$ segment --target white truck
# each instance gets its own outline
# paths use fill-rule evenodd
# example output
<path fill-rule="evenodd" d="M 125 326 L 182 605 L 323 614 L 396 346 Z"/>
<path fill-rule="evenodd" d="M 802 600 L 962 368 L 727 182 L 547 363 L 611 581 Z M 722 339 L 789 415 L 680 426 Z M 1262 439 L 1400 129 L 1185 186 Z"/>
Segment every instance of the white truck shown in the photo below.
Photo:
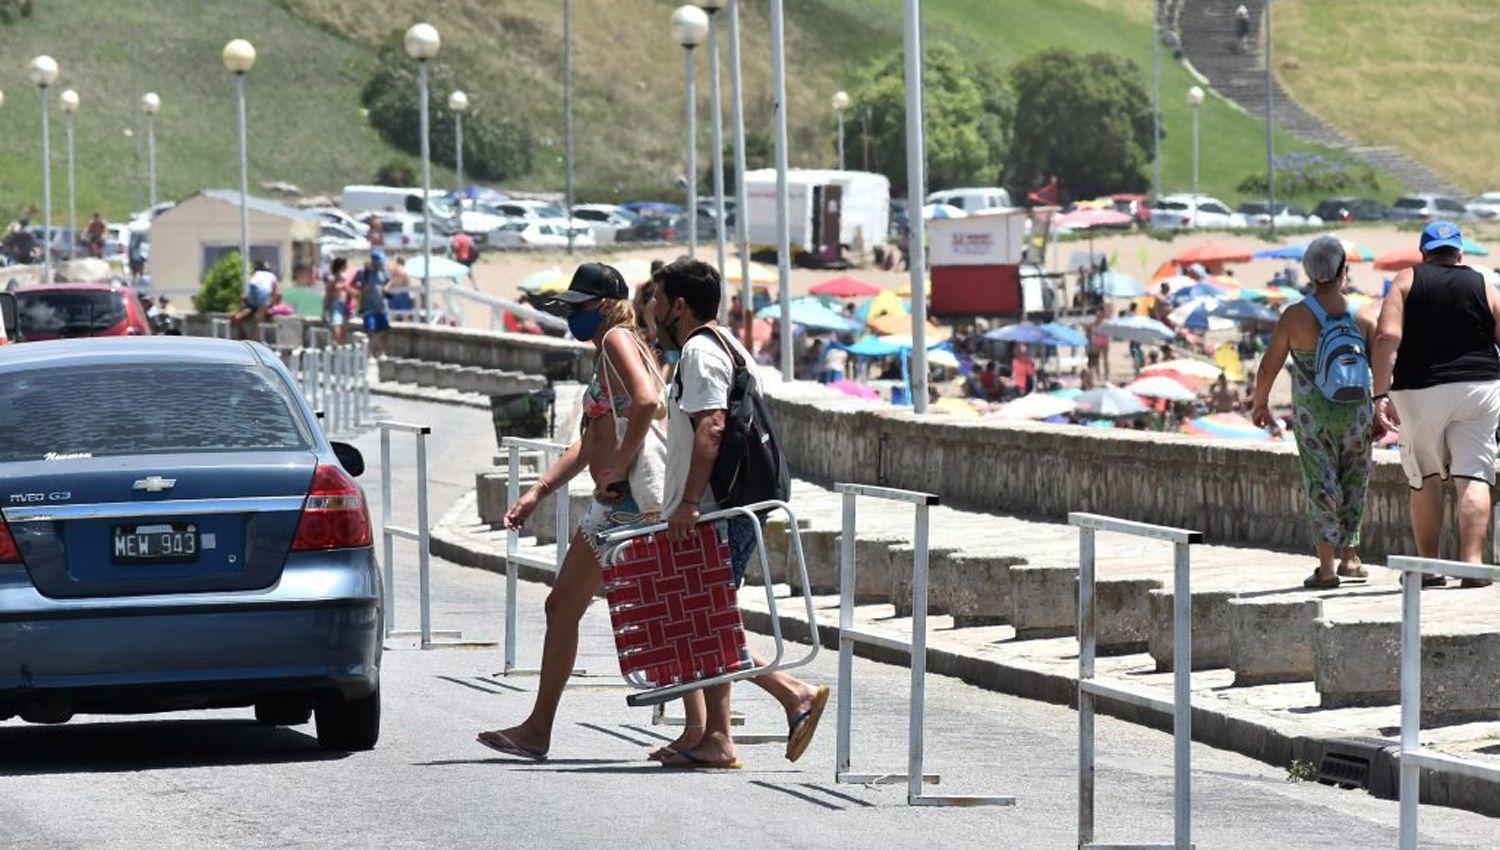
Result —
<path fill-rule="evenodd" d="M 421 198 L 421 188 L 381 186 L 375 185 L 345 185 L 341 195 L 341 209 L 353 214 L 372 212 L 420 212 L 420 207 L 413 209 L 408 206 L 408 197 Z M 444 193 L 433 189 L 428 197 L 435 199 L 443 197 Z"/>
<path fill-rule="evenodd" d="M 788 174 L 788 208 L 792 251 L 811 254 L 830 264 L 839 262 L 841 249 L 857 248 L 867 250 L 883 242 L 888 232 L 890 215 L 890 184 L 886 176 L 867 172 L 828 170 L 791 170 Z M 775 247 L 777 243 L 776 216 L 776 172 L 772 169 L 762 169 L 746 173 L 748 203 L 746 211 L 749 240 L 754 245 Z"/>

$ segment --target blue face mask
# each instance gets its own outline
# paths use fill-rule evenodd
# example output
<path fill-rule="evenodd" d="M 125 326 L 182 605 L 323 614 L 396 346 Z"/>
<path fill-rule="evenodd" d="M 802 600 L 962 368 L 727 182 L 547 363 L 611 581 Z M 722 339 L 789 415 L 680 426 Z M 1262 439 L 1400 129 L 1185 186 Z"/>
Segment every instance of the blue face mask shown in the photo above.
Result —
<path fill-rule="evenodd" d="M 568 317 L 568 327 L 574 338 L 579 341 L 589 341 L 593 339 L 603 321 L 603 314 L 597 310 L 575 312 Z"/>

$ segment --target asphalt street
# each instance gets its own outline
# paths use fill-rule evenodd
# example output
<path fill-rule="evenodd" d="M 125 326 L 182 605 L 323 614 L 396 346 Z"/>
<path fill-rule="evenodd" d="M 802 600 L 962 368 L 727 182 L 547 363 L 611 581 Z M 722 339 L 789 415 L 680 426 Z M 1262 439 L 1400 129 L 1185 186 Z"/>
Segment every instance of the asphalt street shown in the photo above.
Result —
<path fill-rule="evenodd" d="M 1076 715 L 1066 708 L 988 692 L 939 676 L 928 680 L 927 771 L 941 773 L 944 793 L 1014 795 L 1018 804 L 1009 808 L 913 809 L 905 805 L 905 787 L 834 785 L 834 704 L 807 755 L 789 765 L 776 744 L 743 746 L 744 770 L 709 774 L 670 772 L 642 760 L 646 751 L 674 734 L 650 723 L 650 711 L 625 706 L 603 607 L 595 604 L 584 624 L 580 662 L 591 674 L 566 696 L 549 762 L 536 764 L 500 756 L 473 742 L 476 732 L 517 723 L 526 715 L 534 680 L 496 676 L 502 661 L 497 647 L 418 650 L 399 640 L 385 654 L 383 738 L 374 752 L 334 756 L 319 751 L 311 728 L 259 728 L 246 710 L 129 717 L 83 717 L 53 728 L 0 722 L 0 846 L 20 848 L 125 847 L 648 847 L 717 845 L 826 848 L 906 846 L 1056 848 L 1076 846 Z M 1198 848 L 1395 847 L 1397 804 L 1307 782 L 1288 783 L 1286 772 L 1230 753 L 1194 746 L 1194 838 Z M 1098 840 L 1128 844 L 1171 840 L 1171 736 L 1103 717 L 1099 719 Z M 494 436 L 485 411 L 377 398 L 392 419 L 431 425 L 432 518 L 473 484 L 473 472 L 494 454 Z M 855 667 L 854 768 L 862 772 L 905 769 L 907 670 L 860 660 Z M 468 639 L 497 640 L 502 633 L 503 577 L 434 560 L 433 613 L 439 628 L 460 628 Z M 1422 812 L 1423 847 L 1500 847 L 1500 822 L 1469 813 L 1429 807 Z M 535 664 L 540 643 L 544 586 L 521 584 L 522 663 Z M 785 724 L 777 705 L 746 684 L 735 691 L 749 732 L 783 732 Z M 398 628 L 416 626 L 416 561 L 412 544 L 398 543 Z M 415 522 L 410 443 L 400 436 L 393 443 L 398 522 Z M 355 440 L 371 464 L 363 482 L 379 517 L 379 438 L 371 431 Z M 833 685 L 837 656 L 825 651 L 804 672 L 809 681 Z"/>

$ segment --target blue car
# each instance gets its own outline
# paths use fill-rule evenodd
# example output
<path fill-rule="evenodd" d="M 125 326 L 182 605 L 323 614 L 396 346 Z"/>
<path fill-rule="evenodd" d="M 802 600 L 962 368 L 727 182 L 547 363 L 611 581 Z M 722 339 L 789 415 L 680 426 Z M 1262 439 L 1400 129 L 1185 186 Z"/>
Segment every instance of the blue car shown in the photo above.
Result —
<path fill-rule="evenodd" d="M 365 496 L 354 480 L 364 463 L 354 447 L 328 441 L 281 361 L 260 344 L 179 337 L 123 338 L 44 342 L 0 347 L 0 718 L 60 724 L 78 713 L 122 714 L 253 706 L 258 720 L 267 725 L 303 725 L 316 712 L 318 742 L 328 750 L 372 749 L 379 737 L 382 595 Z"/>

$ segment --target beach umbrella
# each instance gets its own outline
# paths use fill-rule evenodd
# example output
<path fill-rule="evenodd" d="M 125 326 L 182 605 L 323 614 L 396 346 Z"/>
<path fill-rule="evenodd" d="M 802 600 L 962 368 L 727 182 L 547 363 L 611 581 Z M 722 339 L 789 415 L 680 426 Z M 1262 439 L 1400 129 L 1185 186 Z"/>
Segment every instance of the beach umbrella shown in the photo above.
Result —
<path fill-rule="evenodd" d="M 1254 255 L 1249 249 L 1238 245 L 1210 240 L 1186 250 L 1173 257 L 1173 261 L 1180 266 L 1186 266 L 1194 264 L 1218 265 L 1249 262 Z"/>
<path fill-rule="evenodd" d="M 967 217 L 967 213 L 962 209 L 951 204 L 928 204 L 922 208 L 922 215 L 924 219 L 951 219 Z"/>
<path fill-rule="evenodd" d="M 1177 383 L 1190 392 L 1196 392 L 1206 381 L 1201 377 L 1185 374 L 1172 370 L 1163 370 L 1159 368 L 1151 368 L 1142 372 L 1140 377 L 1163 378 L 1168 379 Z"/>
<path fill-rule="evenodd" d="M 1375 260 L 1374 268 L 1383 271 L 1399 271 L 1422 263 L 1422 257 L 1420 249 L 1416 245 L 1383 254 Z M 1484 246 L 1467 238 L 1463 238 L 1463 250 L 1466 255 L 1475 256 L 1486 256 L 1490 253 Z"/>
<path fill-rule="evenodd" d="M 839 298 L 857 298 L 872 297 L 878 295 L 883 291 L 879 288 L 849 276 L 841 276 L 818 284 L 810 288 L 810 294 L 831 296 Z"/>
<path fill-rule="evenodd" d="M 1083 230 L 1099 227 L 1129 227 L 1134 221 L 1133 216 L 1110 209 L 1090 207 L 1082 207 L 1053 219 L 1054 227 L 1060 230 Z"/>
<path fill-rule="evenodd" d="M 754 286 L 768 287 L 779 284 L 779 268 L 753 262 L 750 263 L 749 282 Z M 732 262 L 722 278 L 725 283 L 733 283 L 742 287 L 744 281 L 740 263 Z"/>
<path fill-rule="evenodd" d="M 1227 319 L 1217 318 L 1211 314 L 1218 308 L 1220 303 L 1215 297 L 1199 297 L 1186 302 L 1172 311 L 1168 317 L 1174 326 L 1201 332 L 1233 330 L 1235 324 Z"/>
<path fill-rule="evenodd" d="M 1040 326 L 1025 322 L 1004 326 L 987 331 L 983 336 L 986 340 L 1028 344 L 1045 344 L 1049 334 Z"/>
<path fill-rule="evenodd" d="M 970 402 L 962 398 L 950 397 L 944 397 L 938 399 L 928 407 L 931 412 L 953 415 L 962 418 L 977 418 L 981 415 Z"/>
<path fill-rule="evenodd" d="M 1121 388 L 1111 386 L 1082 392 L 1075 400 L 1076 412 L 1086 415 L 1109 418 L 1129 416 L 1150 412 L 1150 408 L 1136 395 Z"/>
<path fill-rule="evenodd" d="M 839 314 L 830 309 L 815 298 L 800 298 L 791 302 L 790 308 L 791 322 L 812 330 L 846 332 L 859 331 L 858 323 Z M 781 315 L 781 304 L 773 303 L 763 308 L 755 314 L 758 319 L 778 320 Z"/>
<path fill-rule="evenodd" d="M 563 274 L 561 267 L 557 266 L 552 266 L 527 275 L 517 284 L 517 288 L 522 291 L 534 294 L 543 291 L 543 287 L 561 278 Z M 569 279 L 563 279 L 562 288 L 566 288 Z"/>
<path fill-rule="evenodd" d="M 1196 397 L 1195 393 L 1185 387 L 1181 383 L 1163 375 L 1151 374 L 1142 377 L 1127 385 L 1124 389 L 1136 395 L 1148 398 L 1164 399 L 1170 401 L 1193 401 Z"/>
<path fill-rule="evenodd" d="M 1017 420 L 1041 420 L 1073 412 L 1076 406 L 1073 400 L 1060 397 L 1054 394 L 1034 392 L 1004 404 L 994 413 L 998 418 Z"/>
<path fill-rule="evenodd" d="M 884 290 L 866 302 L 857 306 L 855 312 L 855 317 L 861 321 L 867 322 L 871 319 L 890 314 L 901 315 L 906 315 L 910 313 L 910 303 L 895 292 L 890 290 Z"/>
<path fill-rule="evenodd" d="M 430 276 L 426 274 L 427 268 L 423 255 L 416 255 L 406 260 L 406 268 L 409 275 L 413 278 L 428 277 L 442 279 L 457 279 L 466 277 L 470 274 L 470 270 L 467 266 L 445 257 L 437 256 L 432 257 Z"/>
<path fill-rule="evenodd" d="M 1074 348 L 1085 347 L 1089 344 L 1087 337 L 1076 328 L 1054 322 L 1050 322 L 1039 326 L 1045 335 L 1044 344 Z"/>
<path fill-rule="evenodd" d="M 870 319 L 867 324 L 870 329 L 881 336 L 901 336 L 906 338 L 908 347 L 910 346 L 911 318 L 907 315 L 888 314 L 880 317 Z M 936 325 L 928 321 L 926 331 L 927 341 L 934 345 L 950 339 L 953 333 L 951 328 Z"/>
<path fill-rule="evenodd" d="M 1241 299 L 1235 299 L 1222 302 L 1210 312 L 1211 316 L 1229 320 L 1233 322 L 1250 322 L 1275 323 L 1279 318 L 1277 313 L 1269 308 Z"/>
<path fill-rule="evenodd" d="M 1070 400 L 1076 399 L 1084 390 L 1077 387 L 1066 387 L 1054 391 L 1050 394 L 1059 398 Z"/>
<path fill-rule="evenodd" d="M 1145 294 L 1145 287 L 1140 281 L 1128 275 L 1114 271 L 1108 271 L 1091 279 L 1088 284 L 1090 290 L 1102 292 L 1105 296 L 1113 298 L 1134 298 Z"/>
<path fill-rule="evenodd" d="M 1222 370 L 1217 365 L 1204 361 L 1194 359 L 1182 358 L 1162 362 L 1142 370 L 1142 374 L 1151 374 L 1160 371 L 1173 372 L 1207 381 L 1215 381 L 1222 374 Z"/>
<path fill-rule="evenodd" d="M 1101 327 L 1100 333 L 1112 339 L 1147 344 L 1170 341 L 1175 338 L 1175 332 L 1160 322 L 1145 316 L 1127 316 L 1110 320 Z"/>
<path fill-rule="evenodd" d="M 1200 281 L 1174 291 L 1172 295 L 1172 303 L 1179 306 L 1195 299 L 1217 299 L 1225 297 L 1225 292 L 1222 288 L 1207 282 Z"/>
<path fill-rule="evenodd" d="M 957 357 L 951 350 L 944 348 L 932 348 L 927 353 L 927 362 L 932 365 L 955 370 L 961 369 L 961 365 Z"/>
<path fill-rule="evenodd" d="M 867 399 L 877 399 L 881 397 L 878 391 L 861 383 L 846 379 L 842 379 L 828 384 L 829 387 L 851 397 Z"/>
<path fill-rule="evenodd" d="M 1179 429 L 1181 433 L 1201 436 L 1252 441 L 1269 441 L 1273 438 L 1268 432 L 1257 427 L 1245 416 L 1235 413 L 1217 413 L 1187 421 Z"/>
<path fill-rule="evenodd" d="M 1258 259 L 1271 259 L 1302 260 L 1311 241 L 1287 246 L 1283 246 L 1258 252 L 1253 256 Z M 1350 263 L 1366 262 L 1374 260 L 1374 253 L 1347 239 L 1340 239 L 1345 251 L 1346 257 Z"/>
<path fill-rule="evenodd" d="M 887 338 L 881 338 L 874 335 L 866 335 L 855 343 L 845 348 L 848 352 L 859 356 L 874 357 L 882 357 L 895 356 L 910 347 L 909 338 L 906 347 Z"/>

